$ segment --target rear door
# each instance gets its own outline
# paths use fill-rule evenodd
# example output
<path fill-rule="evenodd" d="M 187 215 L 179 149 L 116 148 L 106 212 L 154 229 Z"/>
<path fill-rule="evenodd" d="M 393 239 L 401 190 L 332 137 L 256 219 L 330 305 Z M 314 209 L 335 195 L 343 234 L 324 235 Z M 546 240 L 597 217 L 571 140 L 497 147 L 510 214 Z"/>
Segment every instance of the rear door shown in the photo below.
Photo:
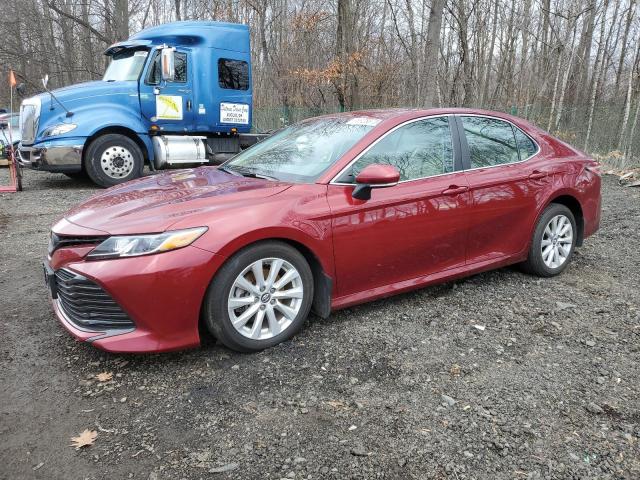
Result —
<path fill-rule="evenodd" d="M 460 171 L 461 164 L 457 139 L 452 137 L 453 117 L 439 116 L 410 121 L 386 133 L 359 156 L 328 186 L 328 200 L 332 213 L 332 220 L 338 296 L 342 297 L 393 284 L 399 287 L 406 286 L 426 275 L 464 265 L 469 197 L 465 174 Z M 394 187 L 372 189 L 370 200 L 365 201 L 352 198 L 355 176 L 366 166 L 373 163 L 394 165 L 401 172 L 400 183 Z"/>
<path fill-rule="evenodd" d="M 151 123 L 159 126 L 163 132 L 182 132 L 194 130 L 193 74 L 189 51 L 177 47 L 175 54 L 175 79 L 170 82 L 161 81 L 160 49 L 152 52 L 152 58 L 140 81 L 140 103 L 143 116 Z"/>
<path fill-rule="evenodd" d="M 537 196 L 550 179 L 543 173 L 531 171 L 525 156 L 535 155 L 537 147 L 531 139 L 509 122 L 498 118 L 475 115 L 461 115 L 456 117 L 461 140 L 465 170 L 470 190 L 471 210 L 467 248 L 467 264 L 489 261 L 522 252 L 527 248 L 538 203 Z"/>

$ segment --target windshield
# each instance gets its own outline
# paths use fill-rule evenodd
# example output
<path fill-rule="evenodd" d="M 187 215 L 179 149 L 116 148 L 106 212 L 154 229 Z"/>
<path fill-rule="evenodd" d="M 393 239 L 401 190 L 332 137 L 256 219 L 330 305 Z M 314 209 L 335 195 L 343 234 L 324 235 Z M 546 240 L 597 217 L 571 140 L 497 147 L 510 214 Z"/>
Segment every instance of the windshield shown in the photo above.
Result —
<path fill-rule="evenodd" d="M 111 62 L 106 71 L 103 78 L 104 81 L 137 81 L 146 61 L 148 54 L 148 50 L 124 50 L 113 55 Z"/>
<path fill-rule="evenodd" d="M 377 124 L 379 120 L 368 117 L 326 118 L 303 122 L 284 129 L 231 159 L 221 169 L 245 175 L 262 176 L 279 180 L 306 183 L 314 181 L 343 155 L 349 149 Z"/>

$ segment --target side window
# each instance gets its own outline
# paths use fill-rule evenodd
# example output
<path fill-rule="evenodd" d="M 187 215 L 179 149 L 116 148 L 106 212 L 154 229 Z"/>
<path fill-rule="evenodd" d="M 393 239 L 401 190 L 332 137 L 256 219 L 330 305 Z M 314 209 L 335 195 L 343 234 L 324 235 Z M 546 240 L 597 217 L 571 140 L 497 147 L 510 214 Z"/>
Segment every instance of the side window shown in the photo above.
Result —
<path fill-rule="evenodd" d="M 173 83 L 186 83 L 187 79 L 187 54 L 183 52 L 175 52 L 175 74 Z M 161 59 L 160 52 L 156 51 L 149 67 L 146 83 L 152 85 L 159 85 L 161 81 L 161 67 L 160 63 Z"/>
<path fill-rule="evenodd" d="M 416 179 L 447 173 L 454 171 L 454 157 L 448 117 L 435 117 L 412 122 L 397 129 L 383 138 L 353 164 L 351 182 L 368 164 L 388 164 L 394 166 L 400 171 L 400 181 Z"/>
<path fill-rule="evenodd" d="M 538 148 L 536 144 L 523 132 L 518 128 L 514 126 L 515 135 L 517 146 L 519 150 L 520 156 L 520 160 L 525 160 L 532 156 L 536 153 Z"/>
<path fill-rule="evenodd" d="M 187 54 L 182 52 L 175 52 L 175 72 L 174 83 L 187 83 Z"/>
<path fill-rule="evenodd" d="M 218 63 L 218 81 L 220 88 L 227 89 L 244 90 L 248 90 L 249 86 L 249 68 L 248 63 L 244 61 L 219 58 Z"/>
<path fill-rule="evenodd" d="M 486 117 L 466 116 L 461 116 L 462 121 L 470 155 L 471 168 L 479 168 L 511 163 L 520 161 L 513 130 L 510 123 L 496 119 Z"/>

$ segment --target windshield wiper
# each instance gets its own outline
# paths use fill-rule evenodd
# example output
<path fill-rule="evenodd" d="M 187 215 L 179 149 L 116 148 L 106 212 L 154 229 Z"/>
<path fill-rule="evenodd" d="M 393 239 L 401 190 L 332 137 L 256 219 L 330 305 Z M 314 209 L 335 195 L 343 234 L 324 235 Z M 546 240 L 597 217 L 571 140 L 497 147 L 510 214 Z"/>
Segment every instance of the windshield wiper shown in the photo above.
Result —
<path fill-rule="evenodd" d="M 218 167 L 218 170 L 220 170 L 235 176 L 243 176 L 240 173 L 226 166 L 222 165 Z"/>
<path fill-rule="evenodd" d="M 256 172 L 255 170 L 251 170 L 247 168 L 240 167 L 236 167 L 232 169 L 226 166 L 218 167 L 228 173 L 236 175 L 240 175 L 245 177 L 256 178 L 278 181 L 279 179 L 273 176 L 271 176 L 261 173 Z"/>

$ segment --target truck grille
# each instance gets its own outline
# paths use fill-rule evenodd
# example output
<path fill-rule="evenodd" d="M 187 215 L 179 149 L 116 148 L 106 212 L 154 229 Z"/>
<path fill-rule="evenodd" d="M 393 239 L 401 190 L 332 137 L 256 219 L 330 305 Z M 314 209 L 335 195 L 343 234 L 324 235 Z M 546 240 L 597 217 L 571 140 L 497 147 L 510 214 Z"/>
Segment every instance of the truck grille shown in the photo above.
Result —
<path fill-rule="evenodd" d="M 21 143 L 29 145 L 34 142 L 37 132 L 40 110 L 40 106 L 39 102 L 35 103 L 29 103 L 26 101 L 21 105 L 20 114 L 20 121 L 19 119 L 21 138 Z"/>
<path fill-rule="evenodd" d="M 135 327 L 134 323 L 106 291 L 97 284 L 83 276 L 66 269 L 60 269 L 55 272 L 57 293 L 60 307 L 71 322 L 81 329 L 93 330 L 108 329 L 131 329 Z"/>

